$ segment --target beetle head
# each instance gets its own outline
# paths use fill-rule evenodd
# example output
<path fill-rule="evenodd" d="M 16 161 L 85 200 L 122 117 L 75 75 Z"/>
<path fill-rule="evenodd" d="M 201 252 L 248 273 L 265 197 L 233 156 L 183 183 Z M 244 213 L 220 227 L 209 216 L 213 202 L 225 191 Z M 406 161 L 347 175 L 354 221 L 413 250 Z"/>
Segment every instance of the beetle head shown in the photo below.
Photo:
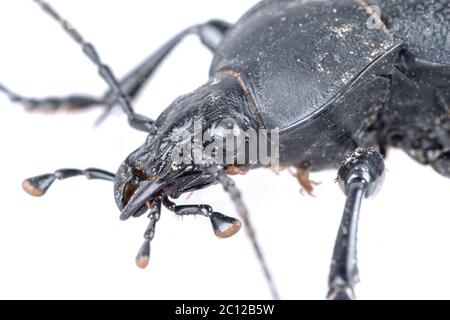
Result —
<path fill-rule="evenodd" d="M 245 148 L 239 147 L 239 143 L 245 143 L 244 136 L 246 131 L 250 128 L 257 128 L 245 111 L 245 96 L 238 82 L 231 78 L 220 78 L 211 81 L 190 94 L 180 97 L 169 106 L 157 120 L 157 132 L 149 136 L 144 144 L 127 158 L 119 169 L 116 180 L 115 191 L 116 203 L 122 211 L 122 219 L 143 214 L 148 209 L 147 205 L 153 201 L 167 196 L 176 198 L 183 193 L 197 190 L 212 185 L 216 179 L 210 168 L 219 166 L 225 168 L 236 167 L 234 162 L 238 157 L 240 152 L 245 152 Z M 225 142 L 230 138 L 234 141 L 232 145 Z M 243 163 L 239 166 L 248 168 L 248 164 Z"/>

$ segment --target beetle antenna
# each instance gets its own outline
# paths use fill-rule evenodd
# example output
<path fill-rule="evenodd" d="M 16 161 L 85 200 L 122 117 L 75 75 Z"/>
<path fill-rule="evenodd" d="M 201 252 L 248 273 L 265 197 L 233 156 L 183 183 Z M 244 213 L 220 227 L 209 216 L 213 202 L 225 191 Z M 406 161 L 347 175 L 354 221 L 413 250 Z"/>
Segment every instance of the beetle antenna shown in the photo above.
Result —
<path fill-rule="evenodd" d="M 263 270 L 264 275 L 269 286 L 272 296 L 275 300 L 279 300 L 279 295 L 271 273 L 260 246 L 256 236 L 255 230 L 251 222 L 248 209 L 243 201 L 240 190 L 236 186 L 234 181 L 220 168 L 215 168 L 213 171 L 217 180 L 222 184 L 223 188 L 230 196 L 235 206 L 242 221 L 246 228 L 246 232 L 251 242 L 260 264 Z"/>
<path fill-rule="evenodd" d="M 98 69 L 99 74 L 108 85 L 110 89 L 117 96 L 116 100 L 126 115 L 131 126 L 139 130 L 150 132 L 155 131 L 154 121 L 144 116 L 135 113 L 131 104 L 127 96 L 124 94 L 119 82 L 112 71 L 110 67 L 103 62 L 94 46 L 89 42 L 86 41 L 80 33 L 49 4 L 43 0 L 32 0 L 35 2 L 50 16 L 59 23 L 66 33 L 77 43 L 81 46 L 84 53 L 96 66 Z"/>

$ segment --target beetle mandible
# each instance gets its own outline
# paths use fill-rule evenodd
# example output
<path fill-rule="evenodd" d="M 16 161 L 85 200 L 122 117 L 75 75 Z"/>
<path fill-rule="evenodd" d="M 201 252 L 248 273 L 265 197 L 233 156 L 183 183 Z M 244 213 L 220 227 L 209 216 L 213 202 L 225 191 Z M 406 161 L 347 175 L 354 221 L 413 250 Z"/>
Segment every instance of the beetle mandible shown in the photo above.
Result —
<path fill-rule="evenodd" d="M 383 158 L 388 147 L 398 147 L 420 163 L 431 165 L 438 173 L 450 178 L 449 104 L 450 100 L 450 47 L 449 34 L 450 4 L 444 0 L 372 1 L 357 0 L 325 1 L 266 0 L 254 7 L 235 24 L 214 20 L 188 28 L 171 39 L 119 82 L 91 45 L 45 1 L 35 0 L 48 13 L 60 23 L 97 67 L 110 89 L 103 97 L 72 96 L 65 98 L 30 99 L 15 93 L 1 84 L 0 89 L 13 100 L 33 109 L 56 109 L 62 105 L 78 109 L 102 103 L 108 111 L 116 104 L 122 108 L 131 126 L 149 133 L 145 143 L 125 160 L 116 174 L 97 169 L 76 170 L 66 169 L 24 180 L 24 190 L 35 196 L 42 196 L 54 181 L 81 175 L 88 178 L 114 181 L 116 202 L 124 220 L 146 214 L 150 221 L 136 261 L 141 268 L 148 264 L 150 245 L 162 206 L 180 215 L 198 214 L 210 218 L 216 236 L 229 237 L 241 228 L 238 220 L 213 211 L 208 205 L 178 206 L 171 201 L 180 195 L 219 182 L 231 196 L 253 242 L 275 298 L 277 294 L 258 244 L 239 191 L 226 173 L 242 172 L 263 166 L 259 161 L 223 165 L 211 161 L 189 164 L 174 164 L 171 157 L 178 142 L 175 133 L 185 130 L 192 121 L 196 120 L 219 133 L 231 129 L 240 132 L 250 129 L 279 130 L 279 166 L 298 168 L 297 178 L 307 192 L 312 193 L 313 184 L 308 177 L 309 172 L 338 167 L 338 181 L 347 197 L 344 214 L 337 238 L 330 273 L 328 299 L 352 299 L 358 276 L 356 260 L 356 240 L 359 209 L 362 199 L 373 195 L 381 185 L 384 172 Z M 156 68 L 183 38 L 192 34 L 198 35 L 204 45 L 214 52 L 209 81 L 198 89 L 178 99 L 155 121 L 134 112 L 129 100 L 135 97 Z"/>

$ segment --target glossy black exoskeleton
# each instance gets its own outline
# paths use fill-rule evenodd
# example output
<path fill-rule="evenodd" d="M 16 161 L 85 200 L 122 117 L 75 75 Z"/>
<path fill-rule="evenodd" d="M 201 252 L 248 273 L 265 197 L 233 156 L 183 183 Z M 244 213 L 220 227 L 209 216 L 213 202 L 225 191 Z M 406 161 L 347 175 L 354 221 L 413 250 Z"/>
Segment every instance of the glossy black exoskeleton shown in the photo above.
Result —
<path fill-rule="evenodd" d="M 4 86 L 0 87 L 12 100 L 25 104 L 31 109 L 56 108 L 63 104 L 73 108 L 84 108 L 97 104 L 104 104 L 109 111 L 116 104 L 121 106 L 132 126 L 149 133 L 147 141 L 124 161 L 116 175 L 97 169 L 78 170 L 65 169 L 24 181 L 25 190 L 35 196 L 42 196 L 54 180 L 80 175 L 90 178 L 115 181 L 115 198 L 123 219 L 147 214 L 150 220 L 137 261 L 140 268 L 147 265 L 155 227 L 162 205 L 180 215 L 200 214 L 210 218 L 217 237 L 229 237 L 240 229 L 240 221 L 215 212 L 208 205 L 178 206 L 171 201 L 183 193 L 200 189 L 219 181 L 231 196 L 253 242 L 275 298 L 276 293 L 239 192 L 226 173 L 245 171 L 263 166 L 260 161 L 222 164 L 210 157 L 194 163 L 173 163 L 173 155 L 182 137 L 190 137 L 195 120 L 214 132 L 216 137 L 229 131 L 239 134 L 250 129 L 279 132 L 279 166 L 299 168 L 298 179 L 310 193 L 312 187 L 307 172 L 339 167 L 338 180 L 347 198 L 342 222 L 336 243 L 329 280 L 329 299 L 344 299 L 354 297 L 353 288 L 358 279 L 356 260 L 356 238 L 359 209 L 362 198 L 371 196 L 381 186 L 384 170 L 383 157 L 389 147 L 401 148 L 420 163 L 431 165 L 440 174 L 450 178 L 450 3 L 446 0 L 342 0 L 338 1 L 268 0 L 259 3 L 234 24 L 214 20 L 188 28 L 170 40 L 120 81 L 100 59 L 94 47 L 89 43 L 43 0 L 36 0 L 82 47 L 84 52 L 97 66 L 100 74 L 111 88 L 103 97 L 75 96 L 63 98 L 30 99 L 14 93 Z M 134 113 L 129 100 L 134 98 L 159 64 L 184 37 L 193 34 L 198 35 L 204 45 L 214 53 L 209 82 L 194 91 L 175 100 L 156 121 Z"/>

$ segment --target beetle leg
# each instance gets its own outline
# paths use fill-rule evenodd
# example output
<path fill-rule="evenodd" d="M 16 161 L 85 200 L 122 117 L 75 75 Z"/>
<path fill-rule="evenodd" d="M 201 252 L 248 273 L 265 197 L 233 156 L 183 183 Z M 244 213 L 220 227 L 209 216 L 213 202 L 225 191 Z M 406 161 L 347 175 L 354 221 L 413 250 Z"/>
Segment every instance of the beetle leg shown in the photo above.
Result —
<path fill-rule="evenodd" d="M 359 181 L 351 183 L 348 187 L 348 193 L 343 216 L 336 241 L 333 256 L 331 269 L 329 277 L 329 286 L 328 299 L 336 300 L 347 299 L 354 299 L 354 285 L 359 281 L 356 257 L 356 247 L 357 231 L 360 207 L 362 199 L 366 190 L 366 186 L 364 182 Z"/>
<path fill-rule="evenodd" d="M 101 104 L 102 100 L 94 97 L 83 95 L 74 95 L 62 97 L 47 97 L 39 99 L 37 98 L 26 97 L 14 92 L 5 86 L 0 83 L 0 91 L 6 94 L 9 99 L 13 102 L 19 103 L 25 106 L 26 110 L 33 111 L 35 110 L 45 112 L 53 112 L 59 109 L 64 109 L 72 111 L 81 110 L 97 105 Z"/>
<path fill-rule="evenodd" d="M 187 28 L 179 33 L 169 40 L 163 45 L 133 69 L 121 80 L 120 85 L 125 94 L 132 99 L 136 97 L 147 82 L 151 78 L 155 71 L 174 48 L 186 37 L 193 34 L 198 36 L 203 44 L 213 52 L 214 52 L 220 42 L 231 25 L 226 22 L 218 20 L 212 20 L 205 23 Z M 114 90 L 109 90 L 102 99 L 108 107 L 103 116 L 104 118 L 117 101 L 117 95 Z"/>
<path fill-rule="evenodd" d="M 26 179 L 22 184 L 24 190 L 29 194 L 33 196 L 39 197 L 44 195 L 48 189 L 56 179 L 61 180 L 77 176 L 84 176 L 89 179 L 97 179 L 110 181 L 114 181 L 115 175 L 112 173 L 99 169 L 89 168 L 84 170 L 72 169 L 62 169 L 58 170 L 53 173 L 41 175 L 34 177 Z"/>
<path fill-rule="evenodd" d="M 153 120 L 141 115 L 135 113 L 126 93 L 122 89 L 120 83 L 117 79 L 108 65 L 104 64 L 93 45 L 85 40 L 79 32 L 66 20 L 44 0 L 34 0 L 49 16 L 58 22 L 63 29 L 75 42 L 79 44 L 85 54 L 97 68 L 99 74 L 108 85 L 111 92 L 114 92 L 114 103 L 117 103 L 122 108 L 123 112 L 127 115 L 129 124 L 136 129 L 147 132 L 154 132 L 155 129 Z M 0 84 L 0 91 L 6 93 L 11 100 L 23 103 L 32 108 L 37 108 L 54 110 L 63 105 L 73 109 L 78 109 L 101 103 L 104 103 L 103 99 L 98 99 L 87 96 L 74 96 L 63 98 L 50 98 L 36 99 L 24 97 L 13 92 L 4 86 Z"/>
<path fill-rule="evenodd" d="M 133 69 L 119 81 L 120 88 L 125 96 L 133 101 L 159 66 L 174 48 L 186 37 L 193 34 L 197 35 L 205 46 L 209 49 L 214 52 L 224 35 L 231 25 L 224 21 L 216 20 L 212 20 L 202 24 L 195 25 L 184 30 L 173 37 Z M 97 121 L 98 125 L 109 113 L 115 104 L 119 103 L 119 96 L 115 88 L 111 88 L 101 97 L 97 97 L 82 95 L 75 95 L 59 97 L 32 98 L 23 96 L 14 92 L 0 83 L 0 91 L 5 93 L 11 101 L 19 103 L 25 106 L 29 110 L 45 111 L 55 111 L 60 109 L 73 110 L 81 110 L 98 105 L 102 105 L 106 106 L 106 110 Z"/>
<path fill-rule="evenodd" d="M 355 299 L 354 286 L 359 282 L 357 261 L 357 234 L 359 215 L 362 198 L 371 196 L 380 188 L 384 175 L 384 164 L 382 156 L 377 152 L 372 149 L 364 149 L 358 148 L 352 155 L 348 157 L 344 163 L 340 168 L 338 174 L 338 181 L 347 198 L 342 219 L 335 244 L 329 276 L 329 290 L 327 298 L 333 300 L 340 300 Z"/>
<path fill-rule="evenodd" d="M 212 208 L 208 205 L 177 205 L 165 197 L 163 201 L 164 206 L 176 214 L 181 216 L 192 215 L 201 215 L 209 218 L 211 222 L 215 235 L 219 238 L 226 238 L 230 237 L 234 235 L 240 230 L 241 226 L 241 222 L 237 219 L 229 217 L 217 212 L 214 212 Z"/>

